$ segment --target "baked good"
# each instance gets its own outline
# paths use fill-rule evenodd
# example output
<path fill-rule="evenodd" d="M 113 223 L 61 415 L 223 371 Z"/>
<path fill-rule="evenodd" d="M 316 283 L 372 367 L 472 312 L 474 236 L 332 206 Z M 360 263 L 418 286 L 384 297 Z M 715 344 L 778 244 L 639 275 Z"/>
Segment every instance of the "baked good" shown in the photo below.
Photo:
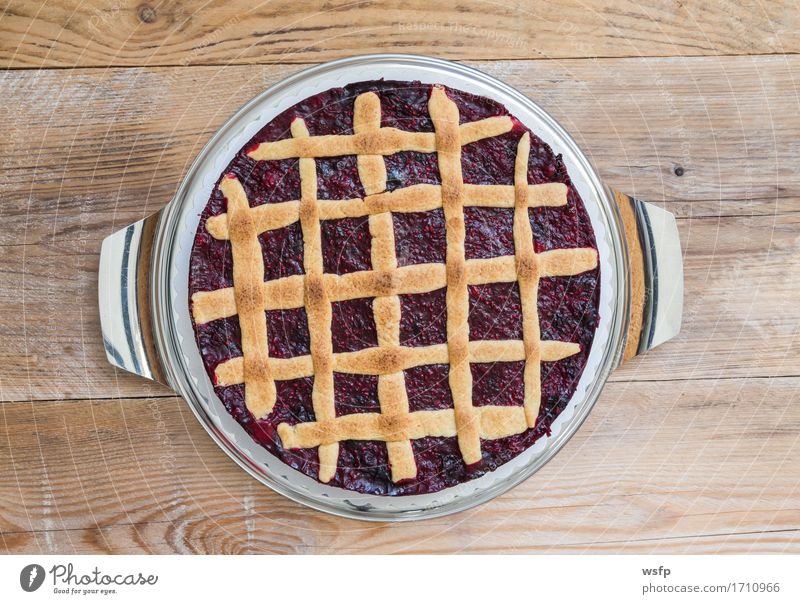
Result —
<path fill-rule="evenodd" d="M 570 399 L 585 364 L 598 322 L 599 274 L 597 247 L 588 215 L 561 159 L 496 101 L 442 86 L 416 82 L 368 81 L 328 90 L 297 103 L 266 124 L 237 154 L 221 176 L 201 216 L 190 260 L 190 305 L 199 351 L 220 400 L 251 437 L 288 465 L 328 485 L 370 494 L 395 495 L 430 493 L 476 478 L 517 456 L 544 434 Z"/>

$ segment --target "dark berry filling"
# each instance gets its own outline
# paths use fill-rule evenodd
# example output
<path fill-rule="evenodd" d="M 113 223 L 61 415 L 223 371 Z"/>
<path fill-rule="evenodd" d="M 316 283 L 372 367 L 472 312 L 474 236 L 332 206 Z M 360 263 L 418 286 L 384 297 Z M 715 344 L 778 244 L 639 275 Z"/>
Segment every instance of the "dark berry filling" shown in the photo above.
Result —
<path fill-rule="evenodd" d="M 378 377 L 369 375 L 359 375 L 339 373 L 334 373 L 334 399 L 336 415 L 341 416 L 356 413 L 376 413 L 380 411 L 380 406 L 378 402 Z"/>
<path fill-rule="evenodd" d="M 454 407 L 449 382 L 449 365 L 435 364 L 433 365 L 426 365 L 410 368 L 404 371 L 405 384 L 408 395 L 410 412 L 437 409 L 450 409 Z"/>
<path fill-rule="evenodd" d="M 473 381 L 473 406 L 493 405 L 506 406 L 522 406 L 524 401 L 523 374 L 525 365 L 523 361 L 516 362 L 476 363 L 471 365 Z"/>
<path fill-rule="evenodd" d="M 397 260 L 398 266 L 429 263 L 444 263 L 446 259 L 446 229 L 442 209 L 437 209 L 427 212 L 397 213 L 393 214 L 393 222 Z"/>
<path fill-rule="evenodd" d="M 317 160 L 317 170 L 318 200 L 332 200 L 345 199 L 353 197 L 364 197 L 363 187 L 359 188 L 361 186 L 358 174 L 357 160 L 356 156 L 340 156 L 342 157 L 321 158 Z"/>
<path fill-rule="evenodd" d="M 418 294 L 400 295 L 401 312 L 400 335 L 400 344 L 406 346 L 425 346 L 446 343 L 447 339 L 446 322 L 447 322 L 446 289 L 442 288 L 434 291 Z"/>
<path fill-rule="evenodd" d="M 325 273 L 342 274 L 371 269 L 371 237 L 367 218 L 345 218 L 341 219 L 322 221 L 320 226 L 322 242 L 323 269 Z"/>
<path fill-rule="evenodd" d="M 519 288 L 517 283 L 492 283 L 488 284 L 469 286 L 469 312 L 470 340 L 522 340 L 522 314 Z"/>
<path fill-rule="evenodd" d="M 304 273 L 303 253 L 304 249 L 303 244 L 302 231 L 299 222 L 286 227 L 264 232 L 258 236 L 261 245 L 265 271 L 265 280 L 272 280 L 293 275 L 299 275 Z"/>
<path fill-rule="evenodd" d="M 334 353 L 347 352 L 352 352 L 366 348 L 377 346 L 377 333 L 374 318 L 372 298 L 360 298 L 332 303 L 332 340 Z"/>
<path fill-rule="evenodd" d="M 269 356 L 276 358 L 288 358 L 310 354 L 310 336 L 305 308 L 274 310 L 267 311 L 267 328 L 269 348 Z"/>
<path fill-rule="evenodd" d="M 455 438 L 429 437 L 411 441 L 418 470 L 416 479 L 393 484 L 385 443 L 372 441 L 342 441 L 337 472 L 329 484 L 364 493 L 396 495 L 431 493 L 480 476 L 514 458 L 545 434 L 569 400 L 583 371 L 598 321 L 599 268 L 573 277 L 545 278 L 540 281 L 538 303 L 542 338 L 577 342 L 582 352 L 561 361 L 542 363 L 542 401 L 537 427 L 504 439 L 482 440 L 482 463 L 466 467 Z M 416 82 L 373 81 L 333 89 L 301 101 L 266 124 L 235 157 L 225 171 L 237 174 L 252 206 L 300 199 L 298 160 L 252 161 L 245 152 L 259 142 L 289 138 L 293 118 L 304 117 L 311 135 L 352 134 L 354 98 L 365 91 L 376 91 L 381 98 L 382 126 L 412 131 L 433 132 L 427 106 L 431 86 Z M 276 382 L 277 402 L 269 416 L 256 420 L 244 406 L 244 386 L 215 387 L 225 407 L 253 439 L 290 466 L 316 479 L 319 469 L 317 450 L 284 450 L 276 426 L 315 420 L 312 402 L 313 378 Z M 589 217 L 561 159 L 532 133 L 528 178 L 529 183 L 563 182 L 569 188 L 566 207 L 530 209 L 529 216 L 537 252 L 559 248 L 596 247 Z M 520 293 L 515 282 L 469 286 L 470 340 L 518 340 L 522 337 Z M 225 199 L 216 188 L 202 214 L 190 261 L 189 294 L 232 286 L 232 257 L 229 243 L 213 239 L 204 228 L 207 218 L 225 212 Z M 442 210 L 393 214 L 398 266 L 446 262 L 446 231 Z M 367 218 L 322 221 L 323 268 L 326 273 L 343 274 L 371 269 L 371 240 Z M 466 184 L 513 184 L 516 145 L 525 128 L 517 120 L 511 133 L 465 145 L 462 151 L 462 169 Z M 446 343 L 446 288 L 427 293 L 401 295 L 401 345 L 422 346 Z M 513 254 L 513 209 L 465 208 L 465 254 L 469 260 Z M 522 406 L 524 362 L 473 363 L 473 405 Z M 351 352 L 378 345 L 371 298 L 332 303 L 332 339 L 334 352 Z M 303 273 L 303 240 L 299 223 L 260 235 L 266 281 Z M 277 359 L 310 354 L 310 340 L 305 309 L 266 311 L 269 354 Z M 453 408 L 447 365 L 426 365 L 404 371 L 410 411 Z M 208 374 L 212 377 L 219 363 L 241 355 L 241 334 L 236 316 L 195 326 L 196 339 Z M 319 202 L 364 196 L 355 156 L 317 159 Z M 388 190 L 419 184 L 441 183 L 436 154 L 403 152 L 385 157 Z M 334 373 L 334 392 L 336 415 L 379 412 L 376 376 Z M 458 105 L 462 123 L 509 113 L 493 100 L 450 89 L 446 92 Z"/>
<path fill-rule="evenodd" d="M 397 189 L 420 184 L 439 184 L 441 181 L 439 173 L 437 156 L 433 154 L 427 154 L 416 152 L 401 152 L 384 157 L 387 174 L 387 190 L 392 191 Z"/>

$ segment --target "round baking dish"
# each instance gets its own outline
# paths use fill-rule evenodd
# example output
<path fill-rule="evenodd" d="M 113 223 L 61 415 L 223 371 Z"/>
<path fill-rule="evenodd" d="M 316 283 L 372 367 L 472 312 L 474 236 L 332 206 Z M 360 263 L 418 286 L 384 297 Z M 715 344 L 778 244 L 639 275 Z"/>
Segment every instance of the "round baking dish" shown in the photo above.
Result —
<path fill-rule="evenodd" d="M 682 307 L 682 262 L 676 224 L 672 214 L 604 186 L 593 167 L 572 139 L 547 113 L 517 90 L 473 68 L 437 59 L 406 55 L 371 55 L 334 61 L 302 71 L 273 86 L 246 104 L 216 133 L 195 160 L 172 201 L 159 212 L 110 236 L 102 244 L 99 278 L 99 300 L 104 344 L 111 364 L 170 386 L 187 401 L 197 418 L 221 448 L 255 478 L 285 496 L 316 509 L 348 517 L 370 520 L 410 520 L 439 516 L 467 509 L 507 491 L 542 467 L 577 430 L 594 405 L 611 371 L 627 358 L 647 350 L 675 335 L 680 327 Z M 382 78 L 437 83 L 497 100 L 561 156 L 588 212 L 596 235 L 601 271 L 600 320 L 585 369 L 570 402 L 552 425 L 550 433 L 514 459 L 479 478 L 432 494 L 397 497 L 366 495 L 322 484 L 291 468 L 255 443 L 226 411 L 206 374 L 194 340 L 188 304 L 188 259 L 201 212 L 218 177 L 235 154 L 267 121 L 302 99 L 325 90 L 355 82 Z"/>

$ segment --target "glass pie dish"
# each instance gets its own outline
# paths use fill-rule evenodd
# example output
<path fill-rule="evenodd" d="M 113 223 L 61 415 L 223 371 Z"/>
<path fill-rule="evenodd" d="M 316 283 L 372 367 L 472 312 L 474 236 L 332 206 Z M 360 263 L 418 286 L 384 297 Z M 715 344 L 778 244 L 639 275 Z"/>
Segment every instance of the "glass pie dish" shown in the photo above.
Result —
<path fill-rule="evenodd" d="M 100 255 L 99 296 L 104 344 L 111 364 L 168 385 L 183 397 L 214 440 L 251 475 L 280 493 L 319 510 L 356 518 L 379 520 L 407 520 L 437 516 L 462 510 L 497 496 L 532 474 L 556 453 L 575 432 L 593 406 L 610 372 L 623 360 L 663 342 L 679 332 L 682 307 L 682 263 L 676 224 L 672 214 L 607 188 L 569 135 L 536 104 L 510 87 L 474 69 L 440 60 L 402 55 L 375 55 L 341 60 L 311 68 L 278 83 L 248 103 L 218 131 L 196 159 L 171 202 L 158 213 L 106 238 Z M 220 182 L 220 176 L 265 125 L 302 100 L 332 89 L 381 80 L 434 85 L 486 98 L 507 109 L 514 118 L 560 156 L 591 223 L 597 248 L 590 259 L 599 266 L 598 322 L 573 393 L 546 432 L 517 456 L 472 479 L 428 493 L 391 496 L 345 489 L 297 470 L 257 443 L 234 418 L 222 397 L 214 371 L 208 372 L 195 339 L 198 307 L 190 276 L 193 247 L 207 201 L 219 187 L 231 190 L 231 181 Z M 314 145 L 325 137 L 278 142 L 280 148 Z M 413 144 L 427 150 L 433 135 L 420 134 Z M 493 407 L 494 416 L 520 415 L 514 411 Z M 469 138 L 478 129 L 474 123 L 460 125 Z M 317 145 L 314 157 L 338 154 Z M 439 204 L 445 206 L 445 177 L 443 173 Z M 281 438 L 295 438 L 293 428 L 286 428 Z M 465 405 L 454 393 L 456 414 Z M 229 222 L 231 244 L 235 244 L 233 222 Z M 318 427 L 308 424 L 306 434 L 312 434 Z M 212 308 L 212 318 L 225 317 Z M 310 136 L 304 124 L 300 136 Z"/>

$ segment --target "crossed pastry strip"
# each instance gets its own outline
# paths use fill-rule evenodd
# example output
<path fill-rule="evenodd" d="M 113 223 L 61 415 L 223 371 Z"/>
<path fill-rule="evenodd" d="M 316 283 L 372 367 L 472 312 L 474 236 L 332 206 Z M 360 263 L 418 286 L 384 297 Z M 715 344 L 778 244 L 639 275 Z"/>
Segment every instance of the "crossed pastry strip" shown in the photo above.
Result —
<path fill-rule="evenodd" d="M 219 186 L 228 201 L 227 213 L 207 219 L 207 229 L 214 238 L 230 240 L 233 257 L 233 287 L 193 294 L 192 312 L 196 324 L 238 315 L 242 336 L 242 356 L 222 363 L 216 369 L 217 385 L 245 384 L 245 405 L 257 419 L 270 413 L 276 401 L 275 381 L 314 376 L 312 401 L 316 421 L 277 427 L 284 448 L 319 448 L 319 479 L 327 483 L 336 473 L 339 442 L 346 440 L 385 440 L 394 482 L 416 477 L 417 470 L 410 440 L 432 436 L 456 436 L 466 464 L 481 461 L 480 439 L 495 439 L 518 434 L 536 425 L 541 397 L 540 362 L 561 360 L 580 351 L 578 343 L 541 340 L 537 303 L 540 278 L 576 275 L 597 267 L 597 252 L 591 248 L 561 249 L 536 254 L 527 209 L 542 206 L 564 206 L 567 202 L 567 187 L 561 183 L 527 184 L 530 137 L 526 132 L 517 145 L 513 185 L 470 185 L 462 182 L 461 146 L 511 131 L 512 120 L 504 115 L 459 125 L 459 110 L 440 87 L 434 87 L 428 105 L 435 133 L 418 133 L 380 127 L 380 99 L 374 92 L 362 93 L 355 101 L 353 135 L 310 136 L 303 119 L 291 122 L 292 138 L 260 144 L 248 154 L 256 160 L 299 158 L 301 199 L 250 208 L 243 187 L 234 175 L 225 175 Z M 469 341 L 469 284 L 518 282 L 522 307 L 522 340 Z M 417 212 L 443 208 L 446 225 L 446 264 L 433 263 L 397 267 L 392 212 Z M 339 275 L 323 273 L 320 220 L 369 216 L 372 270 Z M 427 292 L 446 287 L 447 343 L 420 347 L 400 346 L 400 295 Z M 478 260 L 465 259 L 464 206 L 513 208 L 514 255 Z M 502 361 L 524 361 L 524 406 L 473 406 L 470 364 Z M 372 296 L 378 346 L 353 352 L 333 353 L 331 330 L 331 302 Z M 304 274 L 266 281 L 258 234 L 300 221 L 304 245 Z M 282 359 L 269 357 L 265 310 L 306 308 L 310 338 L 310 355 Z M 414 366 L 447 363 L 454 409 L 410 412 L 403 371 Z M 365 198 L 318 201 L 315 158 L 356 154 Z M 403 151 L 437 152 L 441 185 L 416 185 L 386 193 L 386 170 L 383 156 Z M 333 372 L 377 375 L 380 412 L 335 416 Z"/>

